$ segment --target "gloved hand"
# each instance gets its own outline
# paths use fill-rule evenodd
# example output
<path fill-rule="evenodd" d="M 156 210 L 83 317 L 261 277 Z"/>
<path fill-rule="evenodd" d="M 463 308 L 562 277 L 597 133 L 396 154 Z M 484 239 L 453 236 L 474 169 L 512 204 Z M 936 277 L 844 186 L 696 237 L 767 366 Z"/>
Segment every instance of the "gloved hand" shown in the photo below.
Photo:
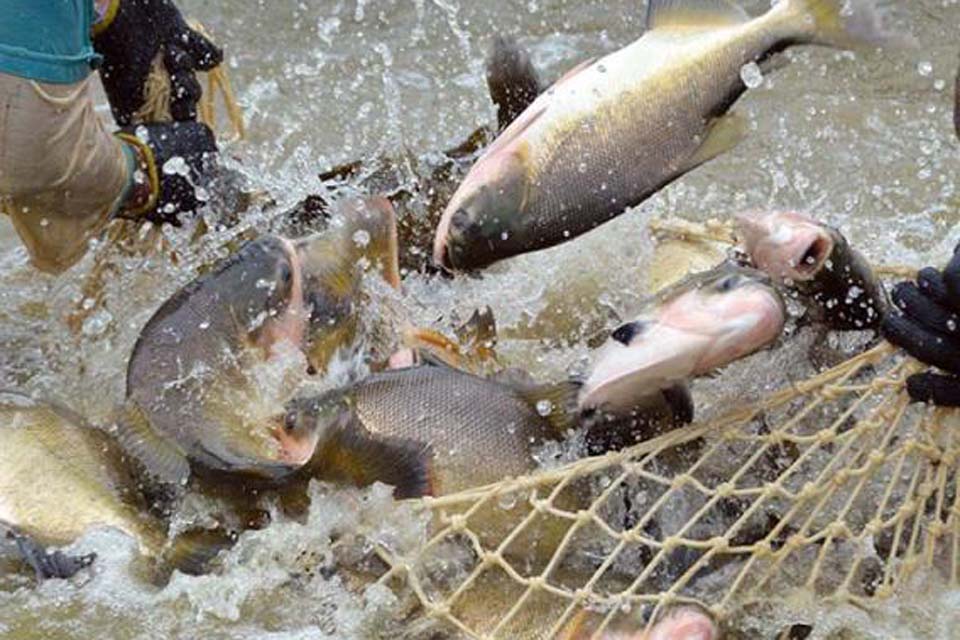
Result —
<path fill-rule="evenodd" d="M 887 340 L 905 350 L 923 363 L 939 368 L 948 375 L 926 372 L 908 378 L 908 393 L 914 401 L 932 403 L 939 406 L 960 407 L 960 245 L 951 260 L 942 272 L 930 267 L 920 271 L 916 282 L 902 282 L 894 288 L 892 298 L 900 313 L 890 312 L 885 319 L 880 330 Z"/>
<path fill-rule="evenodd" d="M 171 115 L 175 121 L 196 119 L 196 106 L 202 92 L 194 71 L 207 71 L 219 65 L 223 58 L 222 51 L 205 37 L 189 27 L 171 0 L 112 0 L 106 20 L 95 28 L 93 42 L 95 50 L 104 57 L 100 72 L 115 120 L 121 126 L 132 124 L 134 114 L 145 104 L 144 89 L 154 58 L 160 53 L 171 80 Z"/>
<path fill-rule="evenodd" d="M 215 167 L 216 142 L 210 129 L 202 123 L 189 121 L 129 126 L 122 129 L 117 136 L 137 150 L 140 157 L 141 184 L 136 186 L 118 216 L 133 219 L 145 218 L 156 223 L 169 223 L 180 226 L 179 214 L 195 211 L 203 202 L 197 198 L 196 188 L 207 184 Z"/>

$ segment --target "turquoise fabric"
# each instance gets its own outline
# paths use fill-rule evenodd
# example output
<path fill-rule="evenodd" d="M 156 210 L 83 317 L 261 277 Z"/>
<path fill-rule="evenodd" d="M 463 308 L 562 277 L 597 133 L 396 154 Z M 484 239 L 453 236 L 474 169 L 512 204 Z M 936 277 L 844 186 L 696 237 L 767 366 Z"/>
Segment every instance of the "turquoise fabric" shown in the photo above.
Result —
<path fill-rule="evenodd" d="M 93 0 L 0 0 L 0 72 L 34 80 L 55 83 L 75 83 L 87 77 L 99 57 L 94 52 L 91 39 L 91 29 L 94 17 Z"/>

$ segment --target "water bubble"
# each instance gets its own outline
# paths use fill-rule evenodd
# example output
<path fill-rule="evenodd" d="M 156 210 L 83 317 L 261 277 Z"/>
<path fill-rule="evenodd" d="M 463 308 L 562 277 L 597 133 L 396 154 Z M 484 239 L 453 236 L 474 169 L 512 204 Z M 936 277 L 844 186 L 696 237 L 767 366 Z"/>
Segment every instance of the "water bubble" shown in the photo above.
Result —
<path fill-rule="evenodd" d="M 752 89 L 760 87 L 763 82 L 763 76 L 762 71 L 758 65 L 754 62 L 749 62 L 741 67 L 740 72 L 741 79 L 748 88 Z"/>
<path fill-rule="evenodd" d="M 189 167 L 183 157 L 179 156 L 175 156 L 167 160 L 163 165 L 162 170 L 165 175 L 176 175 L 187 176 L 189 173 Z"/>
<path fill-rule="evenodd" d="M 359 247 L 363 248 L 369 245 L 371 241 L 371 237 L 369 233 L 365 230 L 360 229 L 355 232 L 352 237 L 354 243 Z"/>
<path fill-rule="evenodd" d="M 550 415 L 553 411 L 553 403 L 548 400 L 539 400 L 536 405 L 536 409 L 539 415 L 546 417 Z"/>
<path fill-rule="evenodd" d="M 84 336 L 91 337 L 96 337 L 102 335 L 108 328 L 113 319 L 112 314 L 105 309 L 101 309 L 86 319 L 83 323 L 81 329 Z"/>
<path fill-rule="evenodd" d="M 932 74 L 933 70 L 933 64 L 929 61 L 922 61 L 917 64 L 917 71 L 920 75 L 924 77 L 928 77 Z"/>
<path fill-rule="evenodd" d="M 516 506 L 517 502 L 517 495 L 513 493 L 510 493 L 499 496 L 498 500 L 498 504 L 501 509 L 507 511 L 512 510 Z"/>

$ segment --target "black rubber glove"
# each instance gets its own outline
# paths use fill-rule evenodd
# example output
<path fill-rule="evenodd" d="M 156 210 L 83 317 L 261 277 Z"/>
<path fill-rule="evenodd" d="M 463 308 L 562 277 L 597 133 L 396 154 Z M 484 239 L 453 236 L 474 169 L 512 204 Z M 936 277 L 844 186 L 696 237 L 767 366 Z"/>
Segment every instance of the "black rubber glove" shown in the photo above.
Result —
<path fill-rule="evenodd" d="M 145 104 L 144 87 L 154 59 L 160 53 L 171 80 L 171 115 L 175 121 L 196 119 L 196 105 L 201 96 L 202 91 L 194 71 L 207 71 L 219 65 L 223 58 L 222 51 L 205 37 L 189 27 L 180 12 L 170 0 L 114 0 L 118 5 L 113 19 L 95 30 L 93 41 L 95 50 L 104 57 L 100 72 L 115 120 L 121 126 L 132 124 L 134 114 Z"/>
<path fill-rule="evenodd" d="M 187 121 L 124 127 L 118 134 L 120 138 L 137 149 L 141 156 L 141 171 L 149 188 L 144 197 L 138 197 L 138 189 L 134 189 L 128 203 L 120 213 L 120 217 L 137 219 L 145 218 L 156 223 L 170 223 L 179 227 L 181 214 L 194 211 L 204 203 L 197 198 L 196 189 L 209 183 L 216 166 L 217 148 L 213 132 L 203 123 Z"/>
<path fill-rule="evenodd" d="M 960 246 L 943 272 L 927 267 L 920 271 L 916 282 L 902 282 L 894 288 L 892 298 L 900 313 L 892 312 L 883 320 L 882 333 L 887 340 L 903 349 L 922 362 L 940 369 L 949 375 L 926 372 L 908 378 L 908 394 L 916 401 L 948 407 L 960 407 Z"/>

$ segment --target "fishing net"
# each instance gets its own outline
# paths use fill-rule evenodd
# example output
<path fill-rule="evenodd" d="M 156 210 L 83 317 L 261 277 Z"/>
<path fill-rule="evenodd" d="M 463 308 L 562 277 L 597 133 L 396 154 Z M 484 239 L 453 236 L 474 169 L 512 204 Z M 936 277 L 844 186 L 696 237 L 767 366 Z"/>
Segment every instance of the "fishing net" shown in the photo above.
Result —
<path fill-rule="evenodd" d="M 673 606 L 687 604 L 705 608 L 723 624 L 749 612 L 811 610 L 828 602 L 870 610 L 902 590 L 922 591 L 957 584 L 960 570 L 960 509 L 957 504 L 960 421 L 954 412 L 910 403 L 904 381 L 921 366 L 884 343 L 819 374 L 720 412 L 716 416 L 619 452 L 456 494 L 422 500 L 418 506 L 430 513 L 434 523 L 430 538 L 410 551 L 379 544 L 376 551 L 386 568 L 378 581 L 410 599 L 418 625 L 441 627 L 453 635 L 472 638 L 590 638 L 631 621 L 633 629 L 648 627 Z"/>

